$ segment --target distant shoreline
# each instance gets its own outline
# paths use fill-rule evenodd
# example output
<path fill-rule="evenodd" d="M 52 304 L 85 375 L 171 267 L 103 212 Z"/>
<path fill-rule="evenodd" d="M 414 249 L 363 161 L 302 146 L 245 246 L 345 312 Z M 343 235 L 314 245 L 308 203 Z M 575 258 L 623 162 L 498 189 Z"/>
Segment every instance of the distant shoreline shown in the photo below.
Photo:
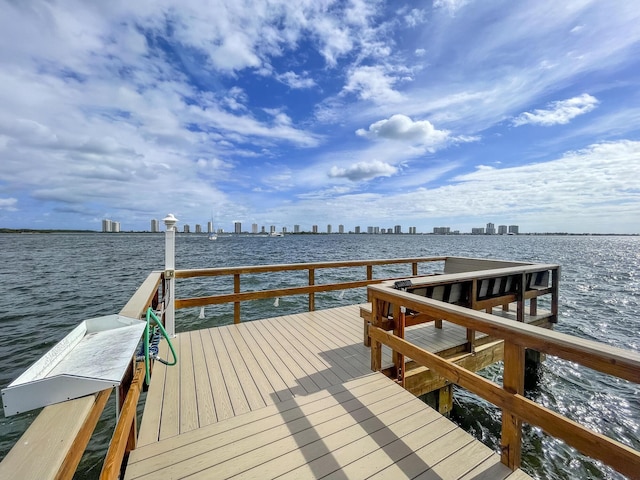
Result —
<path fill-rule="evenodd" d="M 134 234 L 160 234 L 165 232 L 136 231 L 104 232 L 89 230 L 61 229 L 22 229 L 0 228 L 0 234 L 67 234 L 72 233 L 109 235 Z M 393 235 L 406 236 L 410 235 L 415 236 L 491 236 L 495 237 L 508 236 L 496 234 L 489 235 L 485 234 L 473 234 L 469 233 L 447 234 L 419 233 L 414 234 L 404 233 L 397 234 L 393 233 L 377 234 L 364 233 L 356 234 L 352 232 L 342 233 L 315 233 L 306 231 L 297 233 L 286 233 L 285 236 L 294 235 L 318 235 L 322 236 L 357 235 L 373 235 L 386 236 Z M 579 233 L 557 232 L 533 232 L 531 233 L 520 233 L 512 236 L 640 236 L 640 233 Z M 187 233 L 181 232 L 177 233 L 181 235 L 198 235 L 207 236 L 206 232 L 199 233 L 191 232 Z M 249 232 L 244 232 L 240 235 L 246 235 L 250 236 L 254 235 L 258 236 L 261 234 L 252 234 Z M 231 233 L 224 233 L 224 235 L 232 237 L 239 234 Z"/>

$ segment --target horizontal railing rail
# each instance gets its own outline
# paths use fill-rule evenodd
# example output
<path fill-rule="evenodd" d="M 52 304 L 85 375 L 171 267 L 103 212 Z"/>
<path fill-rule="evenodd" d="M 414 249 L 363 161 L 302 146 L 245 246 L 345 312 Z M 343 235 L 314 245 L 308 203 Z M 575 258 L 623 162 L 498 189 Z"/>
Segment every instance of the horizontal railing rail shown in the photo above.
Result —
<path fill-rule="evenodd" d="M 230 303 L 234 303 L 234 323 L 241 323 L 241 302 L 287 296 L 298 295 L 308 295 L 308 311 L 315 311 L 315 293 L 342 290 L 365 287 L 391 278 L 375 278 L 373 272 L 373 266 L 384 266 L 404 264 L 411 264 L 411 271 L 399 279 L 418 275 L 418 265 L 424 263 L 444 262 L 447 257 L 417 257 L 416 258 L 384 259 L 328 262 L 318 262 L 270 265 L 227 267 L 200 269 L 175 270 L 175 278 L 182 279 L 201 277 L 233 276 L 234 292 L 230 293 L 188 298 L 175 298 L 175 309 Z M 254 291 L 241 292 L 241 275 L 266 274 L 287 271 L 308 271 L 306 285 Z M 320 270 L 349 268 L 365 267 L 366 278 L 361 280 L 316 284 L 316 271 Z"/>
<path fill-rule="evenodd" d="M 467 389 L 502 409 L 503 414 L 501 444 L 502 462 L 513 469 L 520 467 L 522 421 L 539 427 L 550 435 L 563 440 L 586 455 L 601 461 L 624 474 L 635 478 L 640 470 L 640 452 L 611 438 L 591 430 L 563 416 L 524 397 L 524 349 L 529 348 L 568 360 L 607 374 L 640 384 L 640 354 L 627 350 L 557 332 L 503 319 L 489 314 L 396 290 L 381 285 L 369 286 L 369 294 L 372 301 L 372 325 L 368 328 L 371 339 L 371 365 L 373 370 L 381 370 L 381 345 L 388 345 L 396 354 L 410 358 L 417 363 L 432 370 L 449 381 Z M 379 327 L 382 321 L 376 306 L 381 302 L 391 302 L 397 310 L 403 307 L 418 312 L 444 319 L 470 329 L 481 331 L 495 337 L 504 339 L 504 362 L 503 385 L 499 385 L 412 344 L 400 336 Z"/>

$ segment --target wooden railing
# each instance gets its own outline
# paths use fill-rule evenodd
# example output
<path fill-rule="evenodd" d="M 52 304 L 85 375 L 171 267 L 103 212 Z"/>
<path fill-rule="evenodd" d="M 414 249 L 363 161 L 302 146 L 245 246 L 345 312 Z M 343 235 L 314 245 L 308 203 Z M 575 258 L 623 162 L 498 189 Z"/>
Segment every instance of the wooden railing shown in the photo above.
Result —
<path fill-rule="evenodd" d="M 227 294 L 221 294 L 202 297 L 175 299 L 175 309 L 217 304 L 234 303 L 234 323 L 241 323 L 241 302 L 246 301 L 288 296 L 295 295 L 308 295 L 308 311 L 315 311 L 315 293 L 365 287 L 390 278 L 375 278 L 373 274 L 373 267 L 401 264 L 411 264 L 411 270 L 403 278 L 418 275 L 418 264 L 423 263 L 428 263 L 444 261 L 447 257 L 421 257 L 413 258 L 368 260 L 304 263 L 272 265 L 180 270 L 176 270 L 175 275 L 177 279 L 182 279 L 198 277 L 233 276 L 234 292 Z M 249 274 L 268 274 L 287 271 L 307 271 L 308 280 L 306 285 L 257 291 L 241 292 L 241 276 Z M 333 283 L 317 284 L 315 279 L 317 270 L 350 268 L 365 267 L 365 279 Z"/>
<path fill-rule="evenodd" d="M 493 313 L 493 308 L 500 307 L 506 312 L 515 305 L 515 319 L 519 322 L 525 322 L 525 303 L 529 301 L 528 312 L 531 317 L 536 317 L 536 323 L 546 322 L 557 323 L 558 311 L 560 266 L 556 265 L 538 264 L 521 264 L 521 265 L 466 272 L 460 272 L 414 279 L 411 285 L 402 290 L 421 296 L 435 299 L 476 310 L 484 310 L 488 313 Z M 400 305 L 395 305 L 389 302 L 380 301 L 377 306 L 381 322 L 377 325 L 385 330 L 394 330 L 394 320 L 389 318 L 398 318 Z M 414 312 L 406 317 L 406 327 L 434 321 L 436 328 L 442 328 L 442 318 Z M 476 343 L 476 331 L 467 327 L 467 350 L 473 354 Z M 538 299 L 548 294 L 550 310 L 539 316 L 538 307 Z M 370 345 L 365 323 L 364 342 L 366 346 Z M 363 317 L 368 321 L 372 316 L 365 310 Z M 392 282 L 384 282 L 384 286 L 390 287 Z M 538 276 L 542 277 L 540 283 L 535 283 Z M 488 341 L 491 337 L 485 337 L 484 342 Z"/>
<path fill-rule="evenodd" d="M 375 285 L 368 288 L 372 304 L 372 323 L 368 331 L 371 339 L 371 365 L 373 370 L 381 370 L 381 344 L 389 346 L 396 354 L 408 357 L 454 383 L 476 394 L 502 409 L 501 459 L 503 463 L 513 469 L 519 468 L 521 459 L 521 434 L 523 421 L 539 427 L 550 435 L 561 439 L 584 454 L 608 464 L 616 470 L 633 478 L 637 478 L 640 471 L 640 453 L 632 448 L 583 426 L 524 397 L 524 351 L 529 348 L 565 359 L 613 376 L 640 384 L 640 354 L 549 330 L 506 320 L 486 313 L 392 289 L 387 286 Z M 493 337 L 504 339 L 504 363 L 503 386 L 499 385 L 408 342 L 402 336 L 384 330 L 379 326 L 383 320 L 377 306 L 384 303 L 388 303 L 458 324 L 469 329 L 481 331 Z M 403 332 L 401 324 L 397 331 Z"/>
<path fill-rule="evenodd" d="M 113 389 L 108 389 L 96 394 L 48 406 L 43 409 L 0 464 L 0 478 L 39 478 L 72 479 L 84 452 Z M 152 272 L 119 314 L 139 319 L 148 307 L 158 299 L 158 292 L 162 279 L 162 272 Z M 128 386 L 122 384 L 119 399 L 124 400 Z M 121 419 L 125 416 L 122 410 Z M 122 456 L 118 464 L 122 464 Z"/>
<path fill-rule="evenodd" d="M 114 480 L 119 478 L 125 455 L 137 447 L 137 407 L 145 376 L 145 362 L 133 362 L 131 367 L 126 377 L 126 381 L 119 387 L 120 413 L 109 447 L 100 476 L 101 480 Z M 162 272 L 154 271 L 147 278 L 134 294 L 119 314 L 135 318 L 142 318 L 149 307 L 156 308 L 164 296 L 164 281 Z"/>

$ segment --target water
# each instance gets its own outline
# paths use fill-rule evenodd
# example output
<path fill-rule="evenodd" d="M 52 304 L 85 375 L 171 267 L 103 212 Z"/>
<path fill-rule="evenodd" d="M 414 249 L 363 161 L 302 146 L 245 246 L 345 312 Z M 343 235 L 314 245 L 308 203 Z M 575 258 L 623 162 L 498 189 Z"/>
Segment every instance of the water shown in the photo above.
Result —
<path fill-rule="evenodd" d="M 640 332 L 637 315 L 640 310 L 640 237 L 468 236 L 302 235 L 279 238 L 221 238 L 211 243 L 204 234 L 177 236 L 176 259 L 177 268 L 190 268 L 384 258 L 454 255 L 555 263 L 562 265 L 559 325 L 556 330 L 626 348 L 640 351 Z M 2 254 L 0 312 L 0 388 L 6 386 L 83 319 L 118 312 L 151 270 L 162 269 L 164 258 L 164 238 L 162 234 L 53 234 L 11 235 L 0 235 L 0 250 Z M 602 375 L 572 363 L 549 357 L 542 367 L 540 386 L 526 394 L 545 406 L 640 450 L 640 389 L 634 384 Z M 523 468 L 534 477 L 544 479 L 623 478 L 605 466 L 587 458 L 535 428 L 524 427 Z M 496 450 L 499 443 L 500 411 L 463 390 L 456 391 L 453 419 Z M 115 419 L 112 399 L 80 465 L 78 478 L 97 478 Z M 242 305 L 243 321 L 305 310 L 307 297 L 283 297 L 276 308 L 273 299 L 252 302 Z M 199 319 L 200 308 L 177 311 L 178 331 L 231 323 L 231 306 L 205 307 L 206 319 Z M 35 411 L 8 418 L 0 415 L 0 459 L 4 457 L 39 412 Z M 271 288 L 306 283 L 306 273 L 286 273 L 242 278 L 242 290 Z M 178 282 L 180 296 L 203 295 L 232 291 L 232 282 L 227 279 L 185 279 Z M 316 295 L 316 309 L 366 301 L 365 288 L 343 293 L 333 292 Z M 348 271 L 316 273 L 316 283 L 363 278 L 364 267 Z M 374 276 L 409 275 L 410 265 L 374 267 Z M 500 382 L 501 367 L 495 366 L 482 373 Z"/>

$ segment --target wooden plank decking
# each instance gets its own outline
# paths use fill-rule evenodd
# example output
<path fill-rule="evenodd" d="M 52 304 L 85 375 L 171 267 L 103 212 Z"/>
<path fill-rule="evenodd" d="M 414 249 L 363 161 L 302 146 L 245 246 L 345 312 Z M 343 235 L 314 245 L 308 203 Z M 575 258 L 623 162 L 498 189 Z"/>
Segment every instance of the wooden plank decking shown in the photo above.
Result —
<path fill-rule="evenodd" d="M 343 307 L 178 334 L 174 343 L 179 357 L 178 367 L 169 367 L 156 363 L 143 415 L 137 449 L 130 454 L 125 478 L 225 478 L 237 475 L 248 478 L 271 478 L 283 474 L 291 478 L 362 478 L 374 475 L 384 478 L 489 478 L 527 478 L 522 472 L 513 473 L 501 464 L 498 456 L 380 373 L 371 374 L 369 349 L 362 344 L 363 327 L 358 305 Z M 407 338 L 430 351 L 443 351 L 466 341 L 466 330 L 445 322 L 444 329 L 436 329 L 431 325 L 416 326 L 407 332 Z M 389 352 L 385 352 L 383 363 L 391 363 Z"/>

